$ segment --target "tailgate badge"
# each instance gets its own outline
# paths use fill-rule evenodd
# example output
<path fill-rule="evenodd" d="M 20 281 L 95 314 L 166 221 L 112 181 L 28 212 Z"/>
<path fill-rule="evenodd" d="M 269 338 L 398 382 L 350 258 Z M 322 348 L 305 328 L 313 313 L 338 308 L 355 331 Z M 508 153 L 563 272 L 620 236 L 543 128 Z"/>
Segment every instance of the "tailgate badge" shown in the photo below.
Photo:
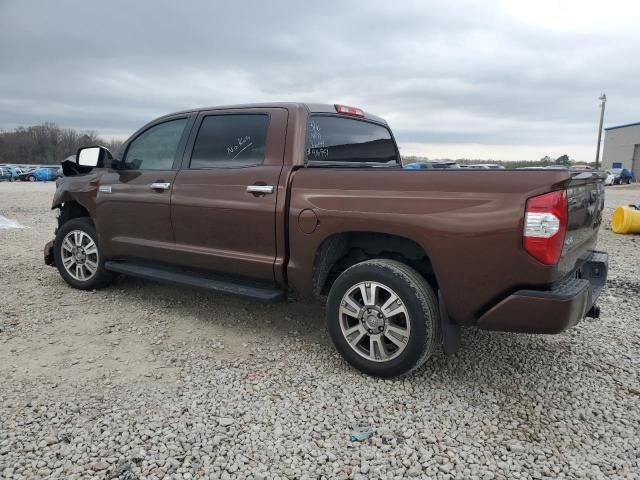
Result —
<path fill-rule="evenodd" d="M 109 186 L 99 186 L 99 192 L 102 193 L 110 193 L 112 192 L 112 188 L 109 184 Z"/>
<path fill-rule="evenodd" d="M 566 238 L 564 243 L 566 247 L 570 247 L 573 244 L 574 240 L 573 236 L 570 236 Z"/>

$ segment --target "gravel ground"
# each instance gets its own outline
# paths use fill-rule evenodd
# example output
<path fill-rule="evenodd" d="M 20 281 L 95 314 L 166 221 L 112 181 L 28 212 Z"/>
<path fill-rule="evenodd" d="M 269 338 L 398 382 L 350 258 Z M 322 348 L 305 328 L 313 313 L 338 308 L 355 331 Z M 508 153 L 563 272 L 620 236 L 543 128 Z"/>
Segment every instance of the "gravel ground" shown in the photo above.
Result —
<path fill-rule="evenodd" d="M 345 365 L 329 342 L 321 307 L 298 304 L 263 306 L 230 297 L 213 295 L 126 278 L 100 292 L 81 292 L 67 287 L 54 269 L 42 264 L 42 246 L 51 237 L 55 221 L 49 208 L 53 184 L 0 183 L 0 215 L 19 221 L 26 229 L 0 230 L 0 477 L 9 478 L 328 478 L 395 478 L 416 477 L 449 479 L 608 478 L 640 478 L 640 249 L 640 236 L 618 236 L 603 224 L 598 247 L 610 252 L 610 283 L 601 300 L 602 319 L 585 321 L 564 334 L 553 336 L 516 335 L 464 330 L 461 352 L 451 357 L 438 354 L 411 376 L 394 381 L 368 378 Z M 640 187 L 611 187 L 607 189 L 606 219 L 617 205 L 640 201 Z M 349 431 L 362 421 L 375 427 L 375 436 L 363 442 L 350 442 Z"/>

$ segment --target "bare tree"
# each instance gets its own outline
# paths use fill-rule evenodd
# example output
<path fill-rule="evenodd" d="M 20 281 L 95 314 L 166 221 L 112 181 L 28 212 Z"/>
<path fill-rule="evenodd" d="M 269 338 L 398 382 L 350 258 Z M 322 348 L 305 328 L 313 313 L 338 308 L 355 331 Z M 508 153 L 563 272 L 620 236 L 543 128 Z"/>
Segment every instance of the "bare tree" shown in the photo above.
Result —
<path fill-rule="evenodd" d="M 26 127 L 18 127 L 11 131 L 0 131 L 0 163 L 31 164 L 57 164 L 70 155 L 74 155 L 80 147 L 95 145 L 104 145 L 115 153 L 119 148 L 122 142 L 116 141 L 105 141 L 94 131 L 79 131 L 67 128 L 62 128 L 54 123 L 45 123 L 41 125 Z"/>

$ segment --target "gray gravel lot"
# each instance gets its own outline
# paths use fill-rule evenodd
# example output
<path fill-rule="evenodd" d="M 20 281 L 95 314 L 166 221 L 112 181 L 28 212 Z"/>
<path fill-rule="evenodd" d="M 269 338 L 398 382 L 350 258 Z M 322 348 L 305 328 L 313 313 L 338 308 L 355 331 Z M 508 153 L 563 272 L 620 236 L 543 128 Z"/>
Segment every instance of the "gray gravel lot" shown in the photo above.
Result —
<path fill-rule="evenodd" d="M 618 236 L 609 231 L 608 220 L 615 205 L 640 202 L 639 186 L 607 188 L 606 222 L 600 233 L 599 247 L 610 252 L 610 283 L 601 300 L 602 319 L 586 321 L 559 336 L 516 335 L 464 330 L 461 351 L 454 356 L 436 355 L 414 374 L 399 380 L 375 380 L 350 369 L 329 343 L 321 307 L 298 304 L 263 306 L 226 296 L 219 296 L 127 278 L 99 292 L 80 292 L 66 286 L 55 269 L 42 265 L 42 246 L 51 238 L 56 218 L 49 208 L 54 184 L 0 183 L 0 215 L 16 220 L 28 228 L 0 230 L 0 478 L 328 478 L 439 478 L 443 479 L 640 478 L 640 236 Z M 351 428 L 360 422 L 372 423 L 377 433 L 362 443 L 348 441 Z"/>

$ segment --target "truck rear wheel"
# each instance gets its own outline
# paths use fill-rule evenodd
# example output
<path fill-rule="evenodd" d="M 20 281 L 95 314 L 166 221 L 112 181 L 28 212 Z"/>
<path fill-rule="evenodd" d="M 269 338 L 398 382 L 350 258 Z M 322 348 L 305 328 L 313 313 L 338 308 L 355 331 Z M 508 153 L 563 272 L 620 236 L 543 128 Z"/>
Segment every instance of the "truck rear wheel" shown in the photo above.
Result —
<path fill-rule="evenodd" d="M 327 322 L 330 335 L 336 347 L 348 363 L 367 374 L 382 377 L 393 377 L 406 374 L 423 364 L 432 354 L 438 342 L 439 314 L 437 299 L 432 289 L 423 277 L 410 267 L 396 260 L 379 259 L 364 261 L 349 268 L 338 277 L 331 289 L 327 303 Z"/>
<path fill-rule="evenodd" d="M 104 258 L 98 244 L 96 231 L 90 219 L 86 218 L 74 218 L 65 223 L 57 230 L 54 246 L 54 256 L 57 268 L 65 281 L 71 286 L 78 289 L 87 290 L 99 289 L 111 283 L 114 277 L 114 273 L 107 271 L 104 267 Z"/>

